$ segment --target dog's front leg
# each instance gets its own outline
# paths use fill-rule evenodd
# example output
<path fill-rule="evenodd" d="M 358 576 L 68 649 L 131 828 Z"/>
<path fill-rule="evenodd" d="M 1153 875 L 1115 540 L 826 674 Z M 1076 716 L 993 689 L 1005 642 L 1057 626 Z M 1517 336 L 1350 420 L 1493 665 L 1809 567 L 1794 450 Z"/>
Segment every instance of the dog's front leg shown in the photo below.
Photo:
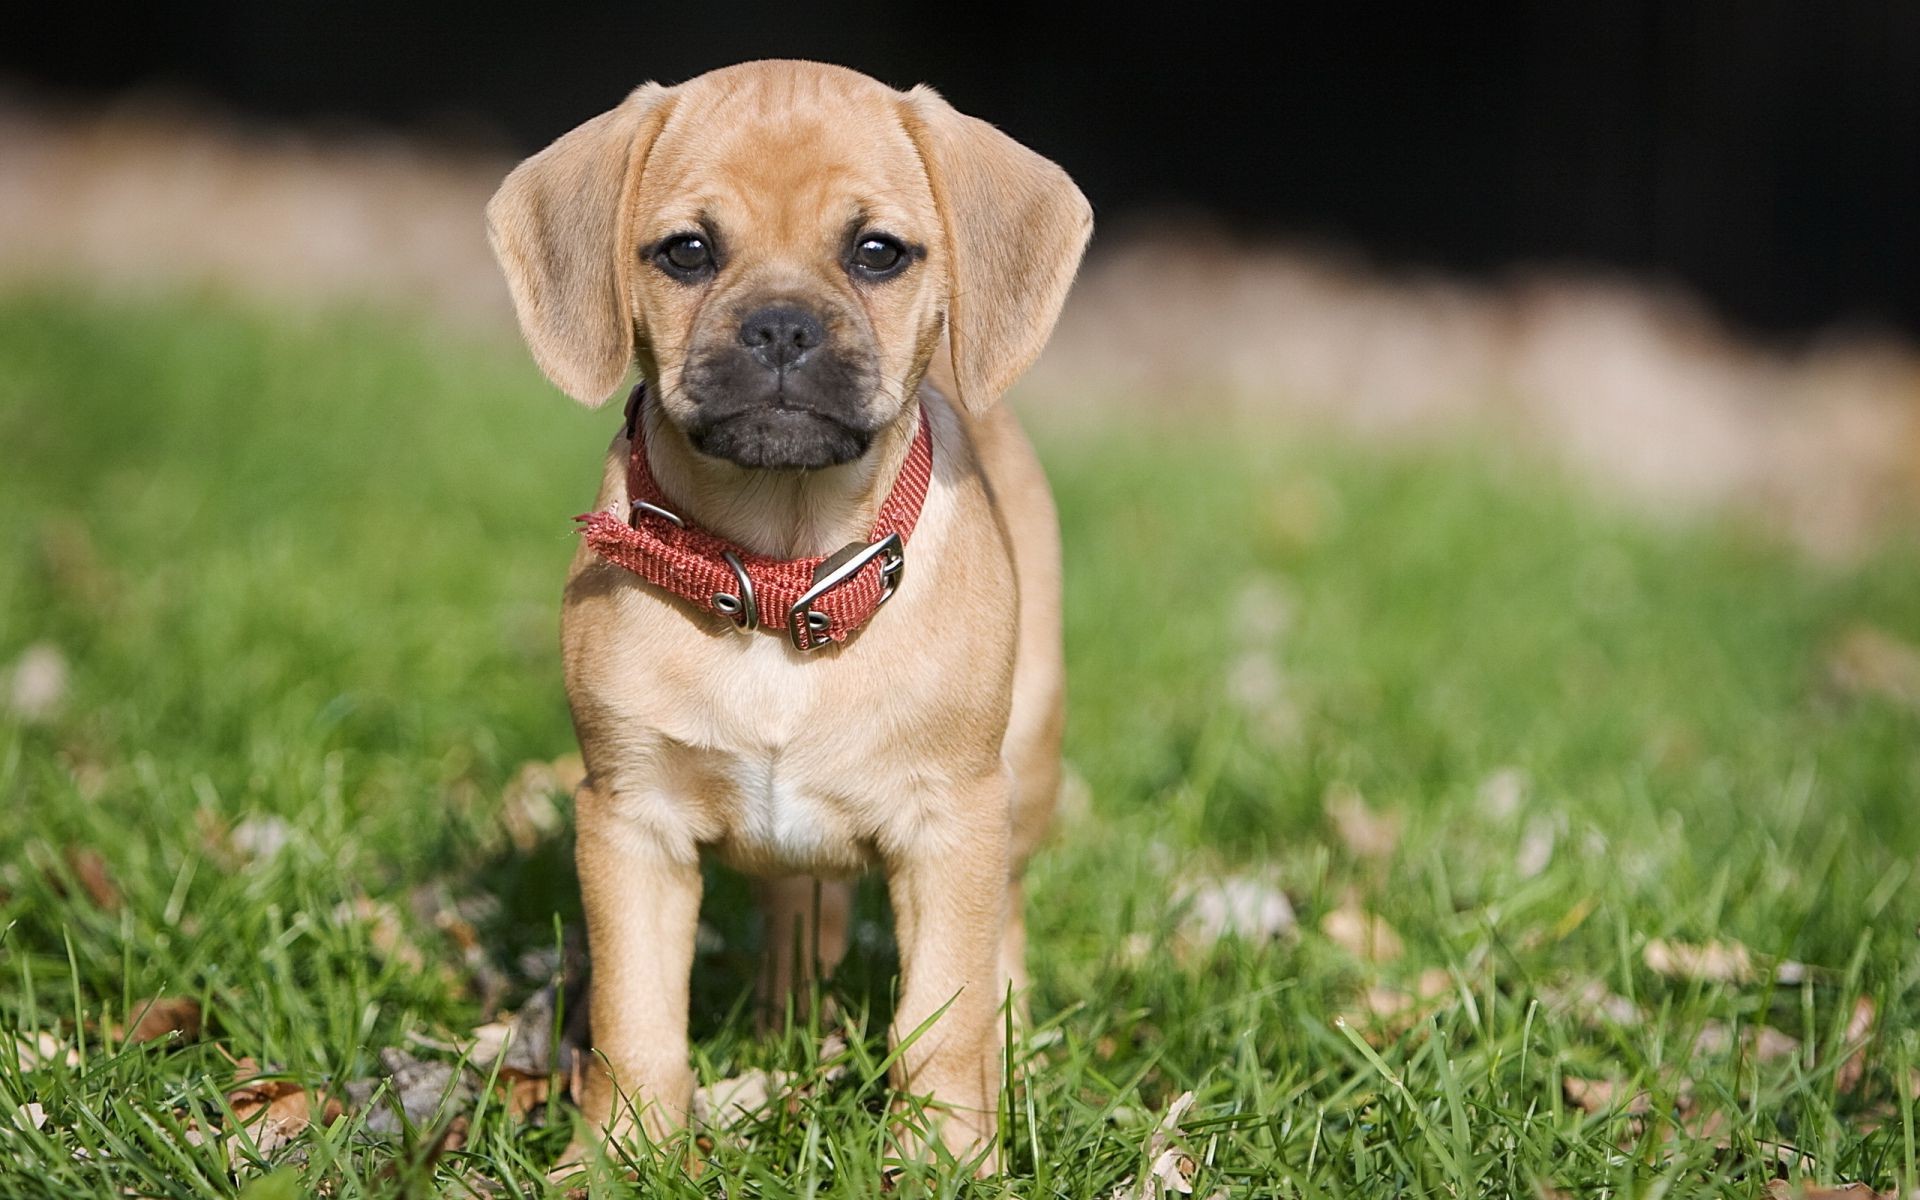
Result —
<path fill-rule="evenodd" d="M 945 1145 L 962 1161 L 984 1150 L 981 1172 L 996 1170 L 997 1084 L 1001 1052 L 999 950 L 1008 895 L 1011 781 L 1004 771 L 996 771 L 953 794 L 929 802 L 929 818 L 909 844 L 887 858 L 888 884 L 902 960 L 902 986 L 893 1029 L 895 1043 L 912 1038 L 894 1066 L 894 1084 L 903 1091 L 932 1100 L 928 1113 Z"/>
<path fill-rule="evenodd" d="M 618 793 L 588 780 L 578 794 L 576 858 L 586 916 L 591 964 L 590 1012 L 593 1046 L 584 1081 L 583 1116 L 612 1143 L 639 1127 L 656 1143 L 686 1123 L 694 1086 L 688 1047 L 689 986 L 701 894 L 701 876 L 695 848 L 668 846 L 659 833 L 636 820 Z"/>

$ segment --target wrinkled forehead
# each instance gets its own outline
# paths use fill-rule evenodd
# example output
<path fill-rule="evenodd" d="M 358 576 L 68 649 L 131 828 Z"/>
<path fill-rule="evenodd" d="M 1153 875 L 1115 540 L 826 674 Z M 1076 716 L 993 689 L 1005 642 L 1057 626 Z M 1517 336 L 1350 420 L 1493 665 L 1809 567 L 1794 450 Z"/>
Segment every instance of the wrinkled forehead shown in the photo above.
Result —
<path fill-rule="evenodd" d="M 861 93 L 825 89 L 761 88 L 690 94 L 681 98 L 653 146 L 641 179 L 638 200 L 643 237 L 682 229 L 712 228 L 724 241 L 777 245 L 811 245 L 829 234 L 836 239 L 864 229 L 878 229 L 906 238 L 929 238 L 935 205 L 923 163 L 902 123 L 896 96 L 879 86 Z"/>

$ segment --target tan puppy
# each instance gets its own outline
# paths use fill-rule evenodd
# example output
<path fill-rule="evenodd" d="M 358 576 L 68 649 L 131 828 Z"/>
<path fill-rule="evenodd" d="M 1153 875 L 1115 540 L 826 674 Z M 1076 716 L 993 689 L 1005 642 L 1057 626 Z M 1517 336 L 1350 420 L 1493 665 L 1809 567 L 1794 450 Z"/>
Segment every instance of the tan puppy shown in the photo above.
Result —
<path fill-rule="evenodd" d="M 991 1169 L 1001 1003 L 1024 983 L 1021 869 L 1046 827 L 1057 791 L 1063 690 L 1056 517 L 1045 480 L 1015 419 L 996 403 L 1049 337 L 1091 231 L 1090 206 L 1061 169 L 921 87 L 902 94 L 849 69 L 776 60 L 722 69 L 674 87 L 647 85 L 516 168 L 488 206 L 489 231 L 535 360 L 562 390 L 599 405 L 637 363 L 652 396 L 640 411 L 643 463 L 680 518 L 758 556 L 798 558 L 866 544 L 924 418 L 931 425 L 933 473 L 895 596 L 849 639 L 803 654 L 777 613 L 748 633 L 582 548 L 565 588 L 565 678 L 588 773 L 577 797 L 578 857 L 592 956 L 591 1017 L 596 1057 L 583 1102 L 587 1119 L 613 1137 L 639 1123 L 656 1138 L 686 1120 L 693 1086 L 687 1039 L 689 974 L 701 891 L 700 852 L 763 876 L 772 1002 L 845 952 L 852 875 L 876 865 L 886 872 L 903 964 L 895 1038 L 941 1014 L 899 1060 L 896 1085 L 934 1100 L 945 1144 Z M 630 444 L 624 430 L 609 449 L 596 507 L 626 520 Z"/>

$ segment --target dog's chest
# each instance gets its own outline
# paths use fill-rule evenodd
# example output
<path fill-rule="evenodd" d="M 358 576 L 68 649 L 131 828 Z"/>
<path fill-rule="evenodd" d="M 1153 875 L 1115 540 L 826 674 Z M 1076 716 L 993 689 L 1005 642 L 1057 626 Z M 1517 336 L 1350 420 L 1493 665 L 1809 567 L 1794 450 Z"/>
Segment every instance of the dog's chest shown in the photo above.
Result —
<path fill-rule="evenodd" d="M 763 661 L 743 662 L 675 707 L 685 724 L 675 732 L 681 754 L 698 760 L 706 841 L 719 857 L 735 866 L 760 872 L 787 871 L 850 872 L 867 867 L 870 857 L 863 832 L 870 824 L 864 793 L 851 783 L 868 774 L 860 770 L 862 713 L 843 710 L 823 680 L 833 667 L 826 662 L 791 663 L 769 639 L 742 644 L 742 656 Z"/>
<path fill-rule="evenodd" d="M 846 805 L 824 794 L 780 755 L 732 755 L 725 771 L 729 793 L 724 834 L 713 846 L 720 856 L 738 867 L 765 871 L 792 870 L 849 871 L 865 867 L 868 855 L 856 835 Z"/>

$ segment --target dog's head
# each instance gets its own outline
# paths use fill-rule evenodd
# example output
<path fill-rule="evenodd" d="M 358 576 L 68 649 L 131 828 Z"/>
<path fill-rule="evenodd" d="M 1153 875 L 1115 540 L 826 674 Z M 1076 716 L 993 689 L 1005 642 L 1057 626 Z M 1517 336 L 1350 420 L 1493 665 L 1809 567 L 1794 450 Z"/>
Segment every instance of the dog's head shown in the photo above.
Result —
<path fill-rule="evenodd" d="M 488 205 L 489 237 L 507 277 L 524 334 L 539 365 L 557 386 L 583 403 L 598 404 L 619 387 L 634 360 L 656 385 L 663 409 L 699 451 L 752 468 L 818 468 L 857 458 L 881 429 L 902 418 L 945 330 L 963 403 L 978 412 L 993 403 L 1036 357 L 1055 323 L 1092 226 L 1088 203 L 1062 169 L 922 87 L 903 94 L 851 70 L 801 62 L 758 62 L 719 70 L 674 87 L 643 85 L 617 107 L 570 132 L 513 171 Z"/>

